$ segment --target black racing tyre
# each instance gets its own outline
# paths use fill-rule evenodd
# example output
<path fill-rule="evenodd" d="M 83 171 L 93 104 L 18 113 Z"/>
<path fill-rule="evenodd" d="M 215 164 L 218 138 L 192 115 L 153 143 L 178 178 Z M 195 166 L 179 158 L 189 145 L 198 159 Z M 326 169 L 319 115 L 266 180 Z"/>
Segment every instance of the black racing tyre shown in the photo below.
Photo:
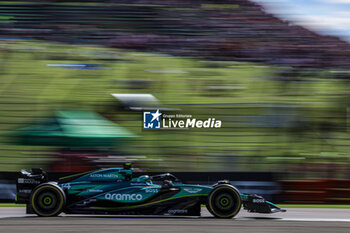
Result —
<path fill-rule="evenodd" d="M 219 185 L 214 188 L 210 193 L 208 196 L 207 204 L 207 208 L 211 214 L 218 218 L 231 218 L 235 216 L 240 211 L 241 207 L 242 204 L 240 195 L 238 190 L 234 187 L 230 185 L 224 184 L 223 185 Z"/>
<path fill-rule="evenodd" d="M 51 183 L 44 183 L 35 188 L 32 193 L 30 199 L 30 203 L 35 214 L 46 217 L 56 216 L 60 214 L 65 206 L 66 201 L 66 197 L 64 191 L 60 187 L 55 184 Z"/>

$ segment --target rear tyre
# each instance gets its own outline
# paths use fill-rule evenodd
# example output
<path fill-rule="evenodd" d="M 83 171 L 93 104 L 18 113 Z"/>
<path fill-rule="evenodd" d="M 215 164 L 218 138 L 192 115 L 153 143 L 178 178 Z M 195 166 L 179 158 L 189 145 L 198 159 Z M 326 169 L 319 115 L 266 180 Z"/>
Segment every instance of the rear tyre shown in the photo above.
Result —
<path fill-rule="evenodd" d="M 218 218 L 231 218 L 235 216 L 240 210 L 242 204 L 240 195 L 238 190 L 234 187 L 230 185 L 219 185 L 213 189 L 209 195 L 208 196 L 207 204 L 207 208 L 211 214 Z"/>
<path fill-rule="evenodd" d="M 61 188 L 55 184 L 49 183 L 45 183 L 38 186 L 38 187 L 33 190 L 30 200 L 30 204 L 35 214 L 46 217 L 56 216 L 60 214 L 65 206 L 66 200 L 65 194 Z"/>

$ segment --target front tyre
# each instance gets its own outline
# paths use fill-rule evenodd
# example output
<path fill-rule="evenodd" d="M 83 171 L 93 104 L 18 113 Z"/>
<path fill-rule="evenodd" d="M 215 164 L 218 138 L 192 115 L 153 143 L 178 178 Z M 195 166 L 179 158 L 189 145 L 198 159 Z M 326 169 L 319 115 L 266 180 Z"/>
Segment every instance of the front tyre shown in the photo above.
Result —
<path fill-rule="evenodd" d="M 61 188 L 55 184 L 49 183 L 45 183 L 40 185 L 36 188 L 33 191 L 30 199 L 30 203 L 35 214 L 46 217 L 56 216 L 60 214 L 65 206 L 66 200 L 65 194 Z"/>
<path fill-rule="evenodd" d="M 215 187 L 208 196 L 207 204 L 207 208 L 211 214 L 212 214 L 216 217 L 221 218 L 231 218 L 235 216 L 240 211 L 241 205 L 242 204 L 240 195 L 237 189 L 234 187 L 230 185 L 224 184 L 226 185 L 220 185 Z"/>

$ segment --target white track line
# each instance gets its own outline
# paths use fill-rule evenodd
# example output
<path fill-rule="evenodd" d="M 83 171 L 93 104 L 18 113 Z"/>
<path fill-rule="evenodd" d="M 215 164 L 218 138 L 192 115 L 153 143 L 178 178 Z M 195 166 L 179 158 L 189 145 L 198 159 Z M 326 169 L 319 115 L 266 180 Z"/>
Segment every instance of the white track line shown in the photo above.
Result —
<path fill-rule="evenodd" d="M 239 221 L 286 221 L 292 221 L 311 222 L 349 222 L 350 224 L 350 219 L 344 219 L 324 218 L 270 218 L 272 219 L 266 218 L 256 218 L 245 217 L 241 218 L 237 218 L 232 220 Z M 12 215 L 14 216 L 0 216 L 0 219 L 15 218 L 22 218 L 35 217 L 37 216 L 31 215 L 25 215 L 21 216 L 15 215 L 17 216 Z M 162 220 L 167 220 L 171 218 L 169 218 L 162 218 Z M 67 216 L 67 215 L 63 217 L 70 217 L 69 215 Z M 76 217 L 76 215 L 72 215 L 72 216 Z M 139 217 L 135 217 L 136 220 Z M 78 216 L 81 217 L 86 217 L 84 216 Z M 202 218 L 198 218 L 197 220 L 200 219 Z M 205 220 L 207 219 L 203 219 L 201 220 Z M 125 218 L 120 218 L 123 219 Z M 187 219 L 190 220 L 192 219 Z"/>
<path fill-rule="evenodd" d="M 350 222 L 350 219 L 345 219 L 327 218 L 268 218 L 250 217 L 243 217 L 241 218 L 237 218 L 234 220 L 252 221 L 252 220 L 259 221 L 298 221 L 313 222 L 322 222 L 320 221 L 327 222 Z"/>
<path fill-rule="evenodd" d="M 283 218 L 281 219 L 277 219 L 275 220 L 282 221 L 280 220 L 285 221 L 315 221 L 320 222 L 318 221 L 329 222 L 350 222 L 350 219 L 339 219 L 323 218 L 299 218 L 301 219 L 297 218 Z"/>

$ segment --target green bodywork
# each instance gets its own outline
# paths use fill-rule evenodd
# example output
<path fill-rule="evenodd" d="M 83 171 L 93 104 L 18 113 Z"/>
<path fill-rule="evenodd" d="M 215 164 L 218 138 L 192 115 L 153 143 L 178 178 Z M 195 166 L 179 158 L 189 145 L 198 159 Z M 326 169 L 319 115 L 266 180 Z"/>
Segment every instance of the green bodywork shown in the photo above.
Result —
<path fill-rule="evenodd" d="M 132 169 L 111 168 L 81 175 L 81 174 L 76 175 L 77 178 L 71 177 L 65 177 L 61 179 L 63 181 L 68 178 L 72 179 L 68 182 L 59 182 L 59 186 L 64 190 L 68 197 L 73 196 L 90 198 L 92 197 L 97 200 L 111 201 L 117 203 L 127 203 L 134 204 L 143 203 L 157 195 L 162 189 L 162 185 L 158 184 L 154 184 L 148 176 L 143 176 L 132 178 L 128 180 L 127 177 L 131 177 L 132 173 Z M 181 184 L 174 184 L 171 186 L 179 191 L 165 199 L 155 200 L 155 202 L 162 202 L 178 198 L 207 196 L 213 188 L 210 186 L 197 185 Z M 154 202 L 150 202 L 145 205 L 155 204 Z"/>

